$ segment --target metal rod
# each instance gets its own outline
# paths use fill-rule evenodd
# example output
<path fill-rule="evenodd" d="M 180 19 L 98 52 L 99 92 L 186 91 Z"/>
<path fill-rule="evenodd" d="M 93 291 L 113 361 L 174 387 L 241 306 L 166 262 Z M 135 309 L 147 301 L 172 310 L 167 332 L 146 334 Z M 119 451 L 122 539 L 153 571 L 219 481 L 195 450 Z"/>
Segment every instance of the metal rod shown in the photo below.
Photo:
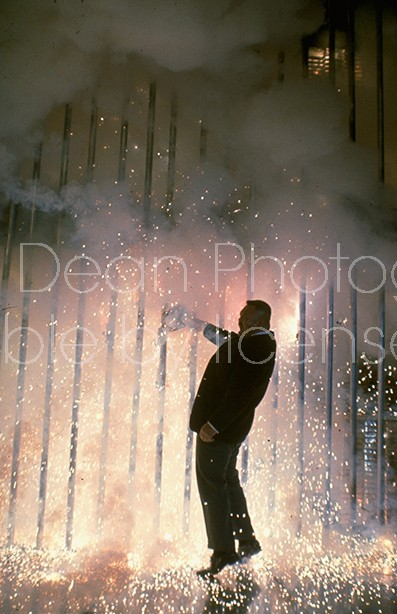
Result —
<path fill-rule="evenodd" d="M 7 283 L 9 278 L 12 250 L 13 242 L 13 238 L 15 230 L 15 226 L 17 211 L 17 205 L 13 202 L 10 206 L 8 227 L 4 255 L 2 275 L 2 306 L 5 306 L 4 298 L 3 294 Z"/>
<path fill-rule="evenodd" d="M 65 107 L 65 113 L 64 126 L 62 146 L 61 163 L 60 176 L 59 188 L 60 192 L 67 182 L 68 170 L 69 159 L 70 141 L 71 132 L 72 110 L 72 105 L 68 103 Z"/>
<path fill-rule="evenodd" d="M 7 529 L 7 545 L 12 545 L 14 541 L 15 530 L 16 504 L 19 471 L 21 436 L 24 393 L 24 387 L 29 319 L 31 276 L 32 270 L 30 261 L 28 261 L 23 287 L 27 289 L 23 296 L 21 330 L 19 352 L 16 403 L 11 471 L 8 520 Z M 2 304 L 6 302 L 11 261 L 12 239 L 14 234 L 17 208 L 13 202 L 10 211 L 10 216 L 3 268 L 2 289 Z M 33 194 L 31 210 L 29 236 L 31 241 L 33 233 L 35 214 L 35 197 L 36 187 L 40 174 L 40 165 L 42 148 L 40 143 L 35 149 L 33 169 Z M 3 337 L 3 327 L 6 310 L 5 307 L 2 312 L 1 342 Z"/>
<path fill-rule="evenodd" d="M 377 424 L 377 513 L 378 521 L 382 526 L 385 522 L 385 425 L 385 420 L 384 416 L 385 410 L 385 371 L 384 367 L 385 345 L 385 289 L 383 285 L 380 293 L 379 308 L 380 346 L 380 355 L 378 363 L 378 401 Z"/>
<path fill-rule="evenodd" d="M 155 115 L 156 95 L 156 85 L 153 81 L 150 85 L 149 96 L 148 118 L 147 129 L 146 163 L 145 170 L 144 197 L 143 205 L 144 207 L 144 225 L 147 230 L 150 226 L 151 216 L 152 175 L 153 171 L 154 132 Z"/>
<path fill-rule="evenodd" d="M 36 146 L 34 151 L 33 168 L 33 195 L 31 212 L 30 219 L 29 236 L 32 237 L 36 218 L 36 195 L 37 185 L 40 181 L 41 170 L 42 148 L 42 140 Z"/>
<path fill-rule="evenodd" d="M 47 364 L 45 390 L 44 410 L 41 454 L 40 473 L 37 526 L 36 539 L 36 548 L 42 548 L 44 531 L 44 520 L 46 504 L 47 481 L 48 475 L 48 463 L 50 435 L 52 390 L 53 382 L 56 323 L 56 312 L 54 308 L 51 312 L 51 321 L 49 325 L 49 340 L 47 348 Z M 53 308 L 56 304 L 56 299 L 57 291 L 53 288 L 53 294 L 51 304 Z"/>
<path fill-rule="evenodd" d="M 351 373 L 350 392 L 350 413 L 351 435 L 351 519 L 353 526 L 356 522 L 357 518 L 357 452 L 358 446 L 357 399 L 357 310 L 357 294 L 356 283 L 351 288 L 351 314 L 353 341 L 354 345 L 352 351 Z"/>
<path fill-rule="evenodd" d="M 208 132 L 205 126 L 201 120 L 200 125 L 200 162 L 201 164 L 206 162 L 207 156 L 207 140 Z"/>
<path fill-rule="evenodd" d="M 43 544 L 44 528 L 44 521 L 46 505 L 50 432 L 52 407 L 52 395 L 55 364 L 54 360 L 56 332 L 58 312 L 59 288 L 59 284 L 56 282 L 51 292 L 51 312 L 49 326 L 49 337 L 47 347 L 45 391 L 43 424 L 40 472 L 37 528 L 36 537 L 36 547 L 41 548 Z M 59 188 L 59 192 L 66 185 L 69 153 L 72 112 L 71 105 L 65 105 L 65 112 L 62 153 Z M 62 212 L 58 214 L 56 240 L 56 252 L 59 258 L 58 254 L 61 244 L 61 233 L 63 214 Z M 54 262 L 54 278 L 57 272 L 56 266 Z"/>
<path fill-rule="evenodd" d="M 167 175 L 167 182 L 166 205 L 165 212 L 171 222 L 175 223 L 173 206 L 174 202 L 175 167 L 176 157 L 176 147 L 177 125 L 177 97 L 173 93 L 171 101 L 171 108 L 169 142 L 168 168 Z"/>
<path fill-rule="evenodd" d="M 328 22 L 329 44 L 329 77 L 331 85 L 335 85 L 335 42 L 336 34 L 335 11 L 333 5 L 333 0 L 328 0 Z"/>
<path fill-rule="evenodd" d="M 66 538 L 65 543 L 67 549 L 70 549 L 72 545 L 73 533 L 75 495 L 76 471 L 79 418 L 79 410 L 81 394 L 81 383 L 82 361 L 83 348 L 84 326 L 85 302 L 85 293 L 82 286 L 82 281 L 80 281 L 80 290 L 78 302 L 75 349 L 74 373 L 71 424 L 70 446 L 68 480 L 67 507 Z M 83 275 L 83 258 L 80 261 L 80 274 Z"/>
<path fill-rule="evenodd" d="M 154 523 L 155 531 L 158 531 L 160 523 L 160 511 L 161 495 L 162 475 L 163 453 L 164 416 L 165 402 L 165 390 L 167 359 L 167 330 L 165 324 L 165 315 L 168 307 L 164 306 L 162 312 L 160 329 L 159 327 L 158 340 L 160 349 L 158 370 L 156 383 L 158 391 L 157 426 L 156 449 L 155 476 L 155 501 L 156 507 L 154 517 Z"/>
<path fill-rule="evenodd" d="M 87 162 L 86 181 L 88 183 L 93 181 L 95 168 L 96 150 L 97 129 L 98 121 L 98 109 L 95 100 L 92 101 L 91 110 L 89 136 L 88 157 Z"/>
<path fill-rule="evenodd" d="M 106 478 L 106 474 L 108 455 L 109 425 L 110 425 L 110 407 L 112 388 L 115 330 L 117 306 L 117 273 L 115 276 L 115 284 L 113 284 L 110 301 L 109 312 L 106 334 L 107 351 L 106 356 L 105 383 L 104 390 L 103 413 L 103 418 L 101 438 L 101 444 L 98 493 L 97 506 L 97 529 L 100 534 L 103 527 Z"/>
<path fill-rule="evenodd" d="M 127 117 L 127 103 L 129 102 L 128 100 L 123 111 L 121 123 L 120 140 L 119 154 L 118 177 L 118 181 L 120 182 L 125 180 L 126 172 L 126 161 L 128 149 L 128 129 L 129 125 Z"/>
<path fill-rule="evenodd" d="M 114 346 L 117 306 L 117 284 L 118 274 L 116 269 L 116 283 L 112 285 L 112 290 L 110 300 L 108 321 L 106 335 L 107 349 L 104 393 L 103 414 L 99 475 L 99 479 L 97 505 L 97 529 L 98 533 L 102 532 L 104 516 L 104 508 L 106 484 L 106 472 L 108 456 L 109 425 L 110 423 L 110 406 L 112 389 L 113 371 Z M 125 177 L 128 130 L 128 122 L 125 116 L 125 109 L 123 109 L 121 123 L 118 174 L 118 181 L 124 181 Z"/>
<path fill-rule="evenodd" d="M 298 337 L 299 341 L 298 360 L 298 385 L 297 408 L 297 424 L 298 456 L 297 480 L 298 488 L 298 505 L 297 528 L 296 534 L 300 537 L 302 530 L 302 516 L 304 481 L 304 433 L 305 411 L 305 371 L 306 339 L 306 280 L 305 280 L 299 294 L 299 326 Z"/>
<path fill-rule="evenodd" d="M 347 34 L 348 40 L 348 72 L 349 94 L 350 107 L 349 114 L 349 134 L 350 138 L 354 143 L 356 140 L 356 90 L 355 67 L 355 5 L 353 0 L 348 0 L 347 7 L 347 12 L 348 30 Z"/>
<path fill-rule="evenodd" d="M 193 446 L 193 435 L 188 426 L 186 437 L 185 479 L 184 486 L 184 504 L 183 529 L 185 534 L 189 532 L 190 514 L 191 488 L 192 468 Z M 189 417 L 193 404 L 196 391 L 197 365 L 198 339 L 198 334 L 196 330 L 192 330 L 190 343 L 189 362 Z M 206 139 L 207 133 L 202 122 L 200 122 L 200 163 L 205 163 L 207 152 L 207 143 Z"/>
<path fill-rule="evenodd" d="M 189 532 L 190 510 L 191 489 L 192 467 L 193 445 L 193 432 L 187 427 L 186 442 L 185 477 L 184 488 L 184 505 L 183 528 L 185 534 Z M 197 360 L 198 340 L 198 334 L 196 330 L 192 330 L 190 342 L 189 361 L 189 417 L 192 408 L 195 396 L 196 388 Z"/>
<path fill-rule="evenodd" d="M 17 495 L 19 476 L 20 453 L 22 432 L 22 421 L 24 405 L 25 391 L 25 378 L 26 372 L 30 310 L 31 299 L 32 273 L 32 261 L 29 259 L 26 266 L 24 281 L 24 288 L 22 304 L 21 327 L 18 364 L 16 402 L 11 471 L 8 520 L 7 529 L 7 543 L 9 547 L 14 543 L 15 529 Z M 40 166 L 42 149 L 41 144 L 35 149 L 33 171 L 33 191 L 30 215 L 29 234 L 29 242 L 32 243 L 34 227 L 36 208 L 35 198 L 36 194 L 36 187 L 40 177 Z"/>
<path fill-rule="evenodd" d="M 65 542 L 66 548 L 70 549 L 72 545 L 73 534 L 76 473 L 79 417 L 79 411 L 81 392 L 81 380 L 83 348 L 84 328 L 85 304 L 85 291 L 83 288 L 82 277 L 80 281 L 76 333 L 72 408 L 68 481 L 67 506 L 66 538 Z M 95 165 L 95 159 L 98 111 L 94 102 L 91 115 L 90 128 L 89 145 L 87 163 L 87 180 L 92 181 Z M 83 258 L 80 261 L 80 275 L 83 275 Z"/>
<path fill-rule="evenodd" d="M 332 280 L 329 285 L 328 294 L 328 314 L 327 357 L 327 381 L 326 404 L 326 465 L 325 488 L 325 528 L 329 528 L 331 513 L 331 497 L 332 483 L 331 479 L 332 463 L 332 429 L 333 407 L 333 343 L 334 333 L 333 329 L 334 321 L 334 290 Z"/>
<path fill-rule="evenodd" d="M 131 426 L 128 482 L 129 498 L 130 504 L 132 503 L 134 478 L 135 478 L 137 450 L 138 426 L 138 420 L 140 405 L 141 382 L 143 350 L 145 315 L 145 294 L 142 290 L 139 294 L 137 308 L 137 316 L 136 339 L 134 354 L 134 364 L 135 368 L 132 405 Z M 154 138 L 154 129 L 156 94 L 156 83 L 150 83 L 147 131 L 146 155 L 144 198 L 144 220 L 145 228 L 148 229 L 150 224 L 150 215 L 152 184 L 153 154 Z"/>
<path fill-rule="evenodd" d="M 68 103 L 65 106 L 65 112 L 63 136 L 60 173 L 59 189 L 59 193 L 61 193 L 64 186 L 66 185 L 68 176 L 69 155 L 70 149 L 70 140 L 72 120 L 72 105 Z M 61 244 L 61 236 L 62 224 L 65 217 L 65 214 L 62 210 L 58 215 L 56 231 L 56 237 L 55 242 L 57 247 L 59 248 Z M 56 283 L 55 287 L 57 287 Z"/>
<path fill-rule="evenodd" d="M 380 182 L 385 182 L 385 150 L 384 127 L 384 86 L 383 63 L 383 11 L 382 2 L 380 1 L 376 3 L 376 25 L 377 43 L 376 47 L 377 67 L 377 134 L 378 156 L 378 178 Z"/>
<path fill-rule="evenodd" d="M 7 311 L 8 289 L 8 285 L 10 272 L 13 242 L 15 232 L 18 207 L 16 203 L 12 202 L 10 205 L 8 226 L 5 247 L 2 274 L 0 297 L 0 365 L 3 351 L 4 328 Z"/>
<path fill-rule="evenodd" d="M 132 487 L 136 469 L 137 440 L 138 430 L 138 420 L 140 403 L 141 381 L 142 363 L 145 316 L 145 294 L 140 291 L 137 307 L 137 315 L 136 338 L 134 353 L 134 364 L 135 368 L 132 407 L 130 445 L 129 468 L 129 477 L 130 499 L 132 495 Z"/>
<path fill-rule="evenodd" d="M 132 405 L 131 425 L 128 484 L 129 484 L 129 500 L 131 505 L 133 496 L 133 486 L 136 468 L 138 425 L 138 420 L 140 404 L 141 382 L 145 316 L 145 295 L 144 291 L 140 291 L 137 303 L 137 315 L 136 340 L 134 354 L 134 366 L 135 366 Z M 145 182 L 144 203 L 144 211 L 145 227 L 148 228 L 150 219 L 150 202 L 152 186 L 153 146 L 155 109 L 156 87 L 155 82 L 150 85 L 147 131 L 146 154 Z"/>

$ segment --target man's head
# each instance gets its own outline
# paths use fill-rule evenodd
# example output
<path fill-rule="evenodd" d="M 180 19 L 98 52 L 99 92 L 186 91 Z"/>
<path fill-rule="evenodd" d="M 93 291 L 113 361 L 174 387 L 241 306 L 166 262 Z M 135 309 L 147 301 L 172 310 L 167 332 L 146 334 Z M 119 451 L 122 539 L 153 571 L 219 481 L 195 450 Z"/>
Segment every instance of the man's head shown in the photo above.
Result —
<path fill-rule="evenodd" d="M 240 313 L 239 322 L 239 330 L 240 334 L 251 328 L 262 328 L 269 329 L 270 325 L 271 309 L 269 304 L 261 300 L 249 300 Z"/>

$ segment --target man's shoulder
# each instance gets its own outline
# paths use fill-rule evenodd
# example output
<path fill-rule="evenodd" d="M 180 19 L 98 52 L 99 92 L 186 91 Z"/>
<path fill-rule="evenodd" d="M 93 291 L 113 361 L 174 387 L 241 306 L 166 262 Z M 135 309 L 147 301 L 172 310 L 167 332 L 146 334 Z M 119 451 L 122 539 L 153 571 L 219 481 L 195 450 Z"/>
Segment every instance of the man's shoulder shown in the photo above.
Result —
<path fill-rule="evenodd" d="M 271 330 L 265 332 L 256 334 L 241 336 L 239 342 L 240 353 L 243 358 L 249 359 L 256 363 L 263 362 L 264 358 L 269 358 L 269 360 L 275 357 L 276 345 L 275 337 Z"/>
<path fill-rule="evenodd" d="M 276 341 L 274 332 L 270 330 L 258 331 L 260 332 L 255 332 L 255 331 L 251 334 L 244 334 L 240 336 L 239 344 L 244 345 L 250 345 L 254 346 L 255 345 L 262 346 L 275 345 Z"/>

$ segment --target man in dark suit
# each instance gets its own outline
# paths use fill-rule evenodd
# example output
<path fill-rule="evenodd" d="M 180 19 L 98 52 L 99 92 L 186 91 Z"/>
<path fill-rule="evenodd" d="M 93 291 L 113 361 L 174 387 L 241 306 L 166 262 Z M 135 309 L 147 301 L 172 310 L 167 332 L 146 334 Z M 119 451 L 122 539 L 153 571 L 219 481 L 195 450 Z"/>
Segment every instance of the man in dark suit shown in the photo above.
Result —
<path fill-rule="evenodd" d="M 190 420 L 190 428 L 197 433 L 196 454 L 196 471 L 198 487 L 203 510 L 209 548 L 213 550 L 209 568 L 197 572 L 202 576 L 216 574 L 227 565 L 233 564 L 260 552 L 261 548 L 255 536 L 248 511 L 245 496 L 240 483 L 236 463 L 240 446 L 250 431 L 254 418 L 255 409 L 265 394 L 275 363 L 276 343 L 270 327 L 271 308 L 263 300 L 248 301 L 239 316 L 239 333 L 229 333 L 210 324 L 204 328 L 204 335 L 219 346 L 209 362 L 203 376 L 193 405 Z M 235 548 L 235 540 L 239 541 L 238 552 Z"/>

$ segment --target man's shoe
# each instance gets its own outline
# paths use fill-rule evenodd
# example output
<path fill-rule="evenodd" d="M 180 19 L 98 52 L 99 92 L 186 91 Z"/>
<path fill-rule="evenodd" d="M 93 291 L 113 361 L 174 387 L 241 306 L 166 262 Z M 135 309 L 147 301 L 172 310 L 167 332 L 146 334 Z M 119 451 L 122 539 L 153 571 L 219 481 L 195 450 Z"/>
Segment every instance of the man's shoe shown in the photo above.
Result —
<path fill-rule="evenodd" d="M 232 565 L 238 563 L 240 560 L 240 556 L 235 552 L 216 552 L 215 550 L 210 559 L 210 566 L 196 572 L 199 577 L 205 578 L 209 578 L 219 573 L 222 569 L 228 565 Z"/>
<path fill-rule="evenodd" d="M 239 543 L 238 554 L 241 559 L 248 559 L 262 551 L 259 542 L 255 539 L 251 539 L 253 540 L 241 541 Z"/>

